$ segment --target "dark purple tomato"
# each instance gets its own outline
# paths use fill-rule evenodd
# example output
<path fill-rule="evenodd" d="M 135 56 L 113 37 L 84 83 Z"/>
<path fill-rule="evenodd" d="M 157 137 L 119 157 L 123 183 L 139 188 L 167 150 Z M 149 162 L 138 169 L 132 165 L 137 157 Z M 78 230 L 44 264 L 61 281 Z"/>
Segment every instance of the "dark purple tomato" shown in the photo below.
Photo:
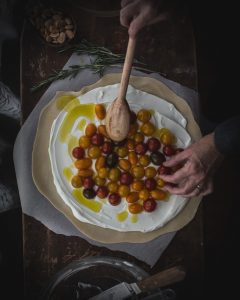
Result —
<path fill-rule="evenodd" d="M 95 198 L 96 194 L 97 193 L 93 190 L 95 189 L 89 188 L 91 189 L 83 189 L 83 194 L 87 199 L 91 199 Z"/>
<path fill-rule="evenodd" d="M 117 154 L 117 153 L 114 152 L 110 154 L 106 157 L 106 166 L 110 168 L 114 168 L 118 163 L 119 158 Z"/>
<path fill-rule="evenodd" d="M 166 159 L 164 155 L 160 152 L 154 152 L 153 153 L 152 152 L 150 156 L 151 162 L 155 165 L 161 165 Z"/>

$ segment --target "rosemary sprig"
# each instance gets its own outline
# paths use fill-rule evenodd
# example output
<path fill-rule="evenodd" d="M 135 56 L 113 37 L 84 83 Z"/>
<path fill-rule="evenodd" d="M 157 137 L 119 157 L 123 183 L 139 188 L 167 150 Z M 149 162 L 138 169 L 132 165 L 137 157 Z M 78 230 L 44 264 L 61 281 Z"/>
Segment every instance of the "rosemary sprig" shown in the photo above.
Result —
<path fill-rule="evenodd" d="M 93 56 L 93 60 L 91 64 L 79 65 L 71 65 L 68 69 L 54 70 L 50 76 L 44 80 L 34 85 L 31 89 L 32 93 L 33 92 L 53 82 L 58 80 L 62 80 L 69 77 L 70 79 L 75 78 L 80 71 L 84 69 L 90 69 L 93 73 L 97 73 L 101 77 L 103 76 L 105 68 L 110 66 L 121 67 L 121 65 L 124 61 L 125 55 L 121 54 L 116 54 L 112 52 L 108 49 L 104 47 L 97 46 L 91 43 L 86 40 L 82 40 L 81 43 L 73 45 L 69 45 L 63 48 L 59 51 L 60 53 L 65 51 L 70 50 L 80 55 L 87 54 Z M 155 72 L 140 66 L 145 64 L 136 60 L 135 59 L 134 64 L 135 69 L 150 72 Z"/>
<path fill-rule="evenodd" d="M 111 57 L 119 59 L 124 59 L 124 55 L 122 54 L 116 54 L 111 51 L 105 47 L 101 46 L 98 46 L 90 42 L 85 39 L 82 39 L 80 43 L 72 45 L 68 45 L 63 48 L 60 51 L 59 49 L 59 53 L 64 52 L 68 50 L 70 50 L 78 54 L 79 55 L 83 54 L 96 55 L 99 57 L 107 57 L 107 58 Z"/>

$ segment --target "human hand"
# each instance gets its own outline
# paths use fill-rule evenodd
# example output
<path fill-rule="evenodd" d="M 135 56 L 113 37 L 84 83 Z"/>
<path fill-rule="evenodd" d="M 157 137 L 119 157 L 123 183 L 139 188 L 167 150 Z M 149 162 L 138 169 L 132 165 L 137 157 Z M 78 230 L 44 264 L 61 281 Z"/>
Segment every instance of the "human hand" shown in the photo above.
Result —
<path fill-rule="evenodd" d="M 177 169 L 173 174 L 169 175 L 163 175 L 159 176 L 166 182 L 164 189 L 173 194 L 181 195 L 185 197 L 201 196 L 209 194 L 213 191 L 213 175 L 223 158 L 222 154 L 217 151 L 214 141 L 214 133 L 211 133 L 190 146 L 181 152 L 175 155 L 168 160 L 163 165 L 167 167 L 175 168 Z"/>
<path fill-rule="evenodd" d="M 137 34 L 141 28 L 159 22 L 166 20 L 169 16 L 166 10 L 166 4 L 170 1 L 162 0 L 122 0 L 121 3 L 122 8 L 120 12 L 120 23 L 124 26 L 128 28 L 129 37 L 130 36 L 134 38 Z"/>

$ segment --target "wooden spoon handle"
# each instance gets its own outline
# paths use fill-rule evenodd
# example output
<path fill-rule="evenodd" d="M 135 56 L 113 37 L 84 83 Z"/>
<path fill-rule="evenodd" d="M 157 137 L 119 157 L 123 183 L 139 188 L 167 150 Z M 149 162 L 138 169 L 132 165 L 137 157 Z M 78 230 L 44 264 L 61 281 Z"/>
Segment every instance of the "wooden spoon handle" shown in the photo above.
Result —
<path fill-rule="evenodd" d="M 126 55 L 124 63 L 123 69 L 120 86 L 118 98 L 121 101 L 125 99 L 127 91 L 129 80 L 130 75 L 133 61 L 136 43 L 136 39 L 129 37 L 129 38 Z"/>
<path fill-rule="evenodd" d="M 182 266 L 175 266 L 160 272 L 154 275 L 144 279 L 142 281 L 138 282 L 137 283 L 137 284 L 142 291 L 150 291 L 151 289 L 155 289 L 160 287 L 162 288 L 173 284 L 181 281 L 185 278 L 186 274 L 186 272 Z"/>

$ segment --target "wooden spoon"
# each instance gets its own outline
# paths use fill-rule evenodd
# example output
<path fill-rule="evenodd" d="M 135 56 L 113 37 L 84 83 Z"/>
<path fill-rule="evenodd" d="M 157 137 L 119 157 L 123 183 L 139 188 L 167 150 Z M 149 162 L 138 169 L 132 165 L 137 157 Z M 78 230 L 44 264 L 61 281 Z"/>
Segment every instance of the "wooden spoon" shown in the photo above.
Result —
<path fill-rule="evenodd" d="M 107 111 L 106 118 L 106 129 L 109 136 L 113 141 L 121 141 L 127 137 L 129 131 L 130 125 L 130 109 L 128 103 L 126 99 L 126 95 L 131 71 L 134 54 L 136 43 L 136 39 L 129 37 L 128 45 L 125 59 L 123 69 L 120 86 L 118 97 L 113 101 Z"/>

